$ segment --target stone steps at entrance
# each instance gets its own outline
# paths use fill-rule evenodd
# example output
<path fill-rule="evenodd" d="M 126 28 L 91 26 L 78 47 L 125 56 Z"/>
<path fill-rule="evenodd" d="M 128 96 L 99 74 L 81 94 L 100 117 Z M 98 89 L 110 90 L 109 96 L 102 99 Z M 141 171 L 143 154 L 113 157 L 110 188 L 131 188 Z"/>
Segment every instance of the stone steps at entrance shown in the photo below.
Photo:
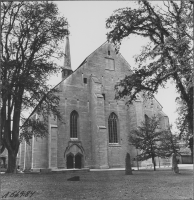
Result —
<path fill-rule="evenodd" d="M 75 172 L 77 173 L 82 172 L 80 173 L 84 172 L 88 172 L 91 170 L 88 168 L 84 168 L 80 169 L 52 169 L 52 173 L 64 173 Z"/>

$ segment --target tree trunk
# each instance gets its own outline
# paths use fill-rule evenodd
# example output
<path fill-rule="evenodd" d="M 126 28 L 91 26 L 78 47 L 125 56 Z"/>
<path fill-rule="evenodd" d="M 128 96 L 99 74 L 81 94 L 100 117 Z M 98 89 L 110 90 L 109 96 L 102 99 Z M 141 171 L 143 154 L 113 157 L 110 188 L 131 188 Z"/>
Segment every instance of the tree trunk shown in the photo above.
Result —
<path fill-rule="evenodd" d="M 192 165 L 193 163 L 193 146 L 191 149 L 191 155 Z"/>
<path fill-rule="evenodd" d="M 194 139 L 192 135 L 193 135 L 193 129 L 190 128 L 189 130 L 190 132 L 190 136 L 191 134 L 189 141 L 190 145 L 189 143 L 189 147 L 191 152 L 191 159 L 193 165 L 193 147 L 194 149 L 193 143 L 193 139 Z M 191 136 L 192 136 L 192 137 L 191 138 Z"/>
<path fill-rule="evenodd" d="M 152 162 L 154 167 L 154 171 L 156 171 L 155 160 L 153 155 L 152 158 Z"/>
<path fill-rule="evenodd" d="M 17 160 L 17 153 L 14 153 L 8 152 L 8 167 L 6 173 L 17 173 L 17 164 L 16 166 L 17 162 L 16 164 Z"/>

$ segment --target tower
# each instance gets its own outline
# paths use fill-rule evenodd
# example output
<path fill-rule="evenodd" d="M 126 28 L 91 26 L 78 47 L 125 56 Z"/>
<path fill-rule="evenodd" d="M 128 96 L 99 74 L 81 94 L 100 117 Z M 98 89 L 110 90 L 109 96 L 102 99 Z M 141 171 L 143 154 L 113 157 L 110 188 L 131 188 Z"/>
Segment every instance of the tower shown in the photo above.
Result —
<path fill-rule="evenodd" d="M 64 79 L 68 77 L 72 72 L 71 66 L 71 62 L 70 49 L 69 37 L 67 34 L 66 39 L 65 54 L 64 59 L 64 63 L 62 71 L 62 79 Z"/>

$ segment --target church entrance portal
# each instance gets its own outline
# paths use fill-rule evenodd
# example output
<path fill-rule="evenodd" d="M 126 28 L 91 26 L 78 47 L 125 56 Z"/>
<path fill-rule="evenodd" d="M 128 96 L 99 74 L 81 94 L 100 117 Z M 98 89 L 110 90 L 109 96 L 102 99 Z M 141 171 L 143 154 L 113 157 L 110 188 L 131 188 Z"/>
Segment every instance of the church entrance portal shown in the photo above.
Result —
<path fill-rule="evenodd" d="M 67 169 L 69 169 L 73 168 L 74 163 L 73 159 L 74 161 L 74 156 L 70 154 L 68 155 L 67 156 Z"/>
<path fill-rule="evenodd" d="M 75 157 L 75 168 L 77 168 L 81 169 L 82 163 L 82 156 L 79 154 L 78 153 Z"/>
<path fill-rule="evenodd" d="M 76 169 L 81 169 L 82 167 L 82 155 L 79 153 L 74 156 L 73 154 L 68 154 L 66 157 L 66 159 L 67 169 L 78 168 Z"/>

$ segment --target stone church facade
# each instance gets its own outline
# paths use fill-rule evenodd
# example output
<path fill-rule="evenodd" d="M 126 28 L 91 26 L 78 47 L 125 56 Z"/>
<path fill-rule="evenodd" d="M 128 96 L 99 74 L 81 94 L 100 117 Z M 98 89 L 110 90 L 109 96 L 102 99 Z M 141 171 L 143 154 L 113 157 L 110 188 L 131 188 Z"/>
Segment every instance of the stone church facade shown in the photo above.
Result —
<path fill-rule="evenodd" d="M 130 66 L 122 56 L 121 54 L 116 54 L 113 46 L 107 42 L 102 45 L 87 57 L 73 73 L 71 67 L 71 63 L 69 39 L 67 36 L 66 43 L 65 56 L 61 82 L 57 86 L 60 90 L 59 94 L 60 100 L 60 110 L 63 117 L 63 122 L 51 117 L 49 119 L 49 133 L 47 138 L 33 138 L 30 146 L 24 142 L 20 145 L 19 160 L 20 169 L 29 170 L 52 169 L 91 168 L 119 168 L 125 166 L 125 158 L 127 151 L 131 155 L 133 167 L 137 165 L 135 158 L 138 152 L 128 141 L 128 136 L 131 130 L 137 127 L 144 120 L 145 115 L 150 116 L 154 114 L 159 115 L 161 120 L 161 128 L 168 128 L 168 117 L 163 113 L 161 104 L 155 99 L 149 101 L 145 101 L 139 96 L 137 100 L 128 107 L 125 100 L 115 100 L 115 92 L 114 87 L 116 83 L 127 75 L 132 73 Z M 30 117 L 38 117 L 35 111 Z"/>

